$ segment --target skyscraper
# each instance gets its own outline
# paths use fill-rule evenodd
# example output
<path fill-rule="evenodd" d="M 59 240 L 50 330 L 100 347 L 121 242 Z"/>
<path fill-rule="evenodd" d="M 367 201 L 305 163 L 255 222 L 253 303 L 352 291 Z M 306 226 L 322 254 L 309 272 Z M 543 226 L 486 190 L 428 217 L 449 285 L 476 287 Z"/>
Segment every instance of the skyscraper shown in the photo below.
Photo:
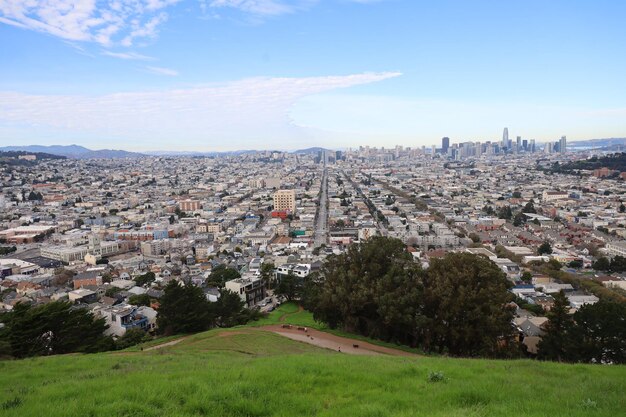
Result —
<path fill-rule="evenodd" d="M 567 136 L 562 136 L 560 140 L 559 141 L 559 152 L 562 153 L 566 153 L 567 144 L 566 137 Z"/>
<path fill-rule="evenodd" d="M 502 142 L 501 147 L 508 147 L 509 141 L 509 134 L 508 129 L 506 126 L 503 131 Z"/>
<path fill-rule="evenodd" d="M 446 154 L 450 145 L 450 141 L 449 137 L 443 137 L 442 140 L 442 144 L 441 148 L 442 150 L 442 154 Z"/>

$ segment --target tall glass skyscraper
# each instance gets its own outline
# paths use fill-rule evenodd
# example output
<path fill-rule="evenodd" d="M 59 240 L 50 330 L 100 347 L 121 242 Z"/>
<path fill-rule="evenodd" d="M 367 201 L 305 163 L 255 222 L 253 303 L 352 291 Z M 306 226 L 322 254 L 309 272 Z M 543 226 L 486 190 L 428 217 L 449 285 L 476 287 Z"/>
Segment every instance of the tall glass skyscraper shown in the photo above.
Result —
<path fill-rule="evenodd" d="M 442 144 L 441 148 L 442 150 L 442 154 L 446 154 L 448 150 L 450 145 L 450 141 L 449 137 L 443 137 L 442 140 Z"/>

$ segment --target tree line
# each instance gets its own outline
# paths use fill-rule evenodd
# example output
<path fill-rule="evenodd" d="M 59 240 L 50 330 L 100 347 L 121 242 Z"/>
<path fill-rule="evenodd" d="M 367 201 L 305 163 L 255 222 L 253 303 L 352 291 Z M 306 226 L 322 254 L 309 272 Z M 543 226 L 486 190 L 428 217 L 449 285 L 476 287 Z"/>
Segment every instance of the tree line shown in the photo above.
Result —
<path fill-rule="evenodd" d="M 160 300 L 159 314 L 157 318 L 158 332 L 165 335 L 193 333 L 207 330 L 216 327 L 229 327 L 240 325 L 259 318 L 261 313 L 257 310 L 246 308 L 244 303 L 237 294 L 225 289 L 221 291 L 217 302 L 208 301 L 202 289 L 190 284 L 181 284 L 176 281 L 170 281 L 164 290 L 164 294 Z"/>
<path fill-rule="evenodd" d="M 0 358 L 20 358 L 72 353 L 91 353 L 123 349 L 153 338 L 142 329 L 131 329 L 117 339 L 105 334 L 108 327 L 104 318 L 95 317 L 88 309 L 76 306 L 66 301 L 56 301 L 36 306 L 26 303 L 17 303 L 11 311 L 0 314 Z M 246 323 L 259 317 L 260 313 L 256 310 L 248 310 L 237 294 L 223 289 L 217 302 L 209 302 L 201 288 L 188 284 L 183 284 L 171 280 L 164 290 L 157 316 L 158 333 L 166 335 L 193 333 L 216 327 L 230 327 Z M 138 305 L 151 303 L 149 297 L 137 297 L 131 301 Z"/>
<path fill-rule="evenodd" d="M 332 328 L 337 328 L 382 340 L 421 348 L 426 351 L 457 356 L 508 356 L 519 353 L 517 346 L 513 341 L 515 333 L 512 323 L 514 307 L 505 274 L 487 258 L 467 253 L 451 253 L 440 259 L 433 259 L 429 268 L 424 270 L 414 261 L 400 240 L 375 236 L 364 243 L 352 245 L 344 254 L 329 257 L 318 275 L 309 280 L 302 288 L 302 298 L 304 306 L 312 311 L 316 320 L 326 323 Z"/>
<path fill-rule="evenodd" d="M 502 271 L 486 257 L 465 253 L 449 253 L 445 257 L 432 260 L 429 268 L 423 269 L 415 263 L 401 241 L 393 238 L 375 237 L 362 244 L 352 245 L 345 254 L 329 257 L 319 273 L 294 289 L 305 307 L 313 312 L 315 319 L 332 327 L 386 341 L 420 348 L 427 352 L 457 356 L 482 357 L 520 357 L 526 350 L 519 341 L 520 331 L 512 325 L 515 308 L 515 296 L 508 291 L 511 285 Z M 555 295 L 554 307 L 546 314 L 549 319 L 538 353 L 538 359 L 574 362 L 597 363 L 626 363 L 626 304 L 612 298 L 603 298 L 598 304 L 582 306 L 575 314 L 570 314 L 570 304 L 564 293 Z"/>
<path fill-rule="evenodd" d="M 554 296 L 554 304 L 547 316 L 549 320 L 545 334 L 538 345 L 538 359 L 571 362 L 577 362 L 611 364 L 626 364 L 626 304 L 602 300 L 595 304 L 587 304 L 583 306 L 573 314 L 569 314 L 570 306 L 565 293 L 561 292 Z"/>

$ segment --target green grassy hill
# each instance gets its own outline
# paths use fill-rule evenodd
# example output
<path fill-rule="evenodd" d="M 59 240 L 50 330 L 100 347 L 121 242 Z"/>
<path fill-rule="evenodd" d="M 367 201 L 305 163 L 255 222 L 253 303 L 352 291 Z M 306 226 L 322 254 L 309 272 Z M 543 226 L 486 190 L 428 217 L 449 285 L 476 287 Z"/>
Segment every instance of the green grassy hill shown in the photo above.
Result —
<path fill-rule="evenodd" d="M 229 330 L 214 330 L 184 338 L 176 344 L 152 350 L 135 350 L 89 355 L 73 355 L 0 362 L 0 416 L 247 416 L 549 416 L 615 416 L 625 409 L 626 367 L 570 365 L 523 360 L 513 361 L 472 360 L 429 357 L 351 356 L 291 340 L 255 327 L 242 327 Z M 292 320 L 297 313 L 307 320 L 306 314 L 285 308 L 268 317 L 269 322 Z M 441 372 L 445 378 L 441 381 L 431 382 L 430 372 Z"/>

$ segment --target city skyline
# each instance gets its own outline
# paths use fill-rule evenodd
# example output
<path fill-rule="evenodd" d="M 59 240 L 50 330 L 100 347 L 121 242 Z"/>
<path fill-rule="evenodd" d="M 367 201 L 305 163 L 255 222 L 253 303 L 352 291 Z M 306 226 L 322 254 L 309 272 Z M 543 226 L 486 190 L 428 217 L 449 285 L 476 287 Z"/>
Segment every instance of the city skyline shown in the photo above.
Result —
<path fill-rule="evenodd" d="M 341 149 L 362 145 L 383 146 L 390 143 L 414 147 L 437 145 L 445 135 L 455 142 L 498 140 L 498 126 L 508 126 L 512 137 L 521 136 L 541 143 L 556 141 L 565 134 L 569 141 L 626 136 L 624 96 L 624 35 L 618 30 L 626 5 L 607 2 L 592 4 L 581 2 L 528 2 L 523 5 L 450 1 L 428 4 L 398 0 L 207 1 L 147 0 L 123 6 L 118 2 L 43 2 L 8 1 L 0 3 L 0 58 L 5 63 L 0 70 L 0 145 L 67 145 L 75 143 L 94 149 L 110 148 L 134 151 L 180 150 L 185 151 L 227 151 L 245 149 L 298 149 L 316 146 Z"/>

